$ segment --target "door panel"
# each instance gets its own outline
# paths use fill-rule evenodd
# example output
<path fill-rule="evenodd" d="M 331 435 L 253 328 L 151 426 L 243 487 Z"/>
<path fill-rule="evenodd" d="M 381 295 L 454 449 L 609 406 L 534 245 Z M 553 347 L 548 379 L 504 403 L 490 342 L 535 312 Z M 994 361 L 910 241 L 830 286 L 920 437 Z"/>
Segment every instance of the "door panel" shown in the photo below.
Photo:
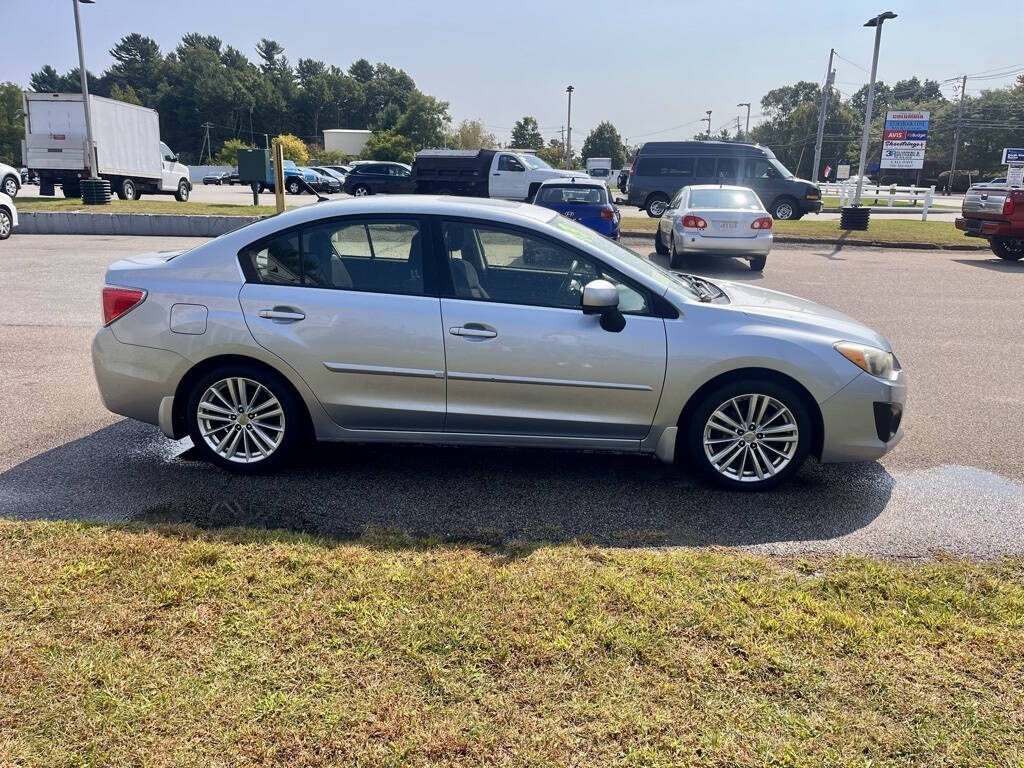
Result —
<path fill-rule="evenodd" d="M 512 155 L 504 154 L 499 154 L 492 166 L 489 187 L 491 197 L 524 200 L 528 194 L 528 175 L 519 160 Z"/>
<path fill-rule="evenodd" d="M 305 379 L 335 423 L 350 429 L 440 431 L 443 427 L 445 404 L 444 359 L 439 298 L 424 295 L 423 256 L 419 223 L 406 219 L 387 220 L 346 218 L 311 226 L 256 245 L 243 255 L 248 280 L 239 296 L 247 325 L 258 343 L 287 362 Z"/>
<path fill-rule="evenodd" d="M 622 333 L 603 331 L 596 316 L 584 315 L 580 310 L 506 304 L 462 299 L 441 299 L 448 377 L 446 431 L 501 434 L 640 439 L 648 434 L 658 404 L 665 373 L 666 345 L 663 319 L 646 316 L 628 316 Z M 461 329 L 492 331 L 494 335 L 461 335 Z"/>

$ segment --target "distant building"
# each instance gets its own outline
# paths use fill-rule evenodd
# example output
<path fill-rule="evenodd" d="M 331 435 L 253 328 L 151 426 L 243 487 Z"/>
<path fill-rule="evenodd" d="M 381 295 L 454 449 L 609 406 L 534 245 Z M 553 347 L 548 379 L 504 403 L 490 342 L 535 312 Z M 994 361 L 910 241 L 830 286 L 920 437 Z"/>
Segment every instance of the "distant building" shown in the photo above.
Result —
<path fill-rule="evenodd" d="M 324 139 L 324 148 L 328 151 L 335 151 L 350 155 L 358 155 L 367 141 L 372 135 L 372 131 L 356 129 L 323 129 Z"/>

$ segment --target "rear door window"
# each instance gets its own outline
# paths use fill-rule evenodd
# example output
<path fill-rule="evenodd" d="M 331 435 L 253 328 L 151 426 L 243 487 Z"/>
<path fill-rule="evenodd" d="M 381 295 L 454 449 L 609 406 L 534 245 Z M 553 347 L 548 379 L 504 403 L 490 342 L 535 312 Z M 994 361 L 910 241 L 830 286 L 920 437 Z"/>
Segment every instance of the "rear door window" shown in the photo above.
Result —
<path fill-rule="evenodd" d="M 716 164 L 715 158 L 709 157 L 702 157 L 697 159 L 695 175 L 698 178 L 714 178 L 715 162 Z"/>
<path fill-rule="evenodd" d="M 685 178 L 694 176 L 694 157 L 649 157 L 640 159 L 637 164 L 637 175 L 644 176 L 654 176 Z"/>

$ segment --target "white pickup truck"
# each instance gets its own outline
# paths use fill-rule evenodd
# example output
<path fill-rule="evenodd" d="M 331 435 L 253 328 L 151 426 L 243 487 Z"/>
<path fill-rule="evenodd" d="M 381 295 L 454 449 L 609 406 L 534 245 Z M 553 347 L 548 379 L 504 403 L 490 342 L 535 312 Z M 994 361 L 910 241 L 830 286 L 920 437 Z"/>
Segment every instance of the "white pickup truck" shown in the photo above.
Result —
<path fill-rule="evenodd" d="M 25 138 L 22 146 L 24 163 L 39 175 L 41 196 L 53 195 L 55 185 L 61 185 L 65 197 L 80 197 L 80 181 L 89 176 L 89 166 L 96 161 L 98 175 L 110 182 L 112 191 L 121 199 L 138 199 L 144 193 L 172 194 L 180 201 L 187 201 L 192 188 L 188 167 L 178 162 L 177 157 L 160 139 L 158 112 L 144 107 L 91 95 L 89 99 L 94 145 L 91 154 L 87 145 L 84 101 L 81 94 L 24 92 Z"/>
<path fill-rule="evenodd" d="M 444 194 L 524 200 L 530 199 L 540 184 L 549 179 L 574 177 L 587 178 L 587 173 L 552 168 L 543 160 L 533 155 L 502 150 L 482 149 L 478 150 L 422 150 L 415 155 L 411 176 L 418 194 Z"/>

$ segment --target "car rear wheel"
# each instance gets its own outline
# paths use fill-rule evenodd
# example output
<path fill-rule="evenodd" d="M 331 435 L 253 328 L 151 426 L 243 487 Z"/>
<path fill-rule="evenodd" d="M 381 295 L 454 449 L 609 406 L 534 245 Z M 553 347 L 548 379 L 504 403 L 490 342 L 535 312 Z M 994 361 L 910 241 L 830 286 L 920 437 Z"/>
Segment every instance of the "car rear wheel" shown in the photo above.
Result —
<path fill-rule="evenodd" d="M 5 240 L 10 237 L 12 230 L 12 218 L 9 212 L 5 209 L 0 209 L 0 240 Z"/>
<path fill-rule="evenodd" d="M 759 257 L 751 258 L 749 261 L 749 265 L 751 270 L 757 272 L 762 272 L 766 264 L 766 256 L 761 256 Z"/>
<path fill-rule="evenodd" d="M 693 465 L 711 482 L 729 489 L 749 491 L 771 488 L 791 478 L 798 470 L 808 455 L 813 438 L 813 424 L 800 396 L 790 386 L 768 379 L 753 378 L 729 383 L 710 392 L 695 409 L 686 432 L 688 454 Z"/>
<path fill-rule="evenodd" d="M 1002 259 L 1009 261 L 1018 261 L 1024 258 L 1024 238 L 992 238 L 990 241 L 990 246 L 995 255 Z"/>
<path fill-rule="evenodd" d="M 280 376 L 253 365 L 240 364 L 216 369 L 199 378 L 191 391 L 188 404 L 188 431 L 194 445 L 205 458 L 218 466 L 235 472 L 254 473 L 274 470 L 288 461 L 304 437 L 301 407 L 291 389 Z"/>
<path fill-rule="evenodd" d="M 671 239 L 669 250 L 669 264 L 670 268 L 677 269 L 682 268 L 686 258 L 685 254 L 677 250 L 674 235 Z"/>
<path fill-rule="evenodd" d="M 668 205 L 668 198 L 660 194 L 656 194 L 649 197 L 645 205 L 645 209 L 649 217 L 654 218 L 660 218 L 664 213 Z"/>
<path fill-rule="evenodd" d="M 19 185 L 14 176 L 6 176 L 3 182 L 3 192 L 13 199 L 17 196 L 19 189 Z"/>
<path fill-rule="evenodd" d="M 363 185 L 357 185 L 353 190 L 353 195 L 358 197 L 359 196 L 367 196 L 371 194 L 371 190 L 367 186 Z"/>
<path fill-rule="evenodd" d="M 669 251 L 668 247 L 665 244 L 659 227 L 655 234 L 654 241 L 656 253 L 660 255 L 668 255 Z"/>

